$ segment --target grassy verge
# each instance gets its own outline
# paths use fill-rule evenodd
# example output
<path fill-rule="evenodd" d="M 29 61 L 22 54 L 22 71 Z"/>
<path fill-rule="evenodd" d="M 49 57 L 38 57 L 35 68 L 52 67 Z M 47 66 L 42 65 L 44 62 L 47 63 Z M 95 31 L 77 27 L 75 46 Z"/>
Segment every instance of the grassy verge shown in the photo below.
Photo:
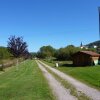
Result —
<path fill-rule="evenodd" d="M 0 60 L 0 65 L 4 66 L 3 67 L 3 69 L 10 67 L 17 64 L 17 59 L 19 62 L 19 63 L 23 61 L 23 58 L 14 58 L 10 59 L 4 59 Z"/>
<path fill-rule="evenodd" d="M 54 98 L 48 85 L 46 80 L 42 74 L 42 72 L 40 70 L 37 66 L 37 65 L 35 61 L 31 61 L 29 60 L 25 62 L 20 64 L 18 67 L 19 67 L 19 70 L 16 71 L 16 68 L 14 67 L 0 75 L 0 100 L 54 100 Z"/>
<path fill-rule="evenodd" d="M 99 66 L 94 66 L 80 67 L 75 67 L 61 66 L 57 68 L 57 66 L 56 68 L 54 63 L 51 63 L 43 61 L 44 62 L 49 65 L 65 73 L 66 74 L 68 74 L 73 77 L 81 81 L 82 82 L 83 82 L 90 86 L 99 90 L 100 90 L 100 66 L 98 65 Z"/>
<path fill-rule="evenodd" d="M 90 100 L 90 98 L 88 97 L 83 93 L 77 91 L 75 87 L 70 84 L 70 83 L 63 79 L 53 72 L 48 68 L 46 67 L 42 64 L 46 69 L 48 72 L 52 74 L 55 78 L 56 79 L 62 84 L 65 88 L 70 90 L 70 94 L 76 97 L 77 98 L 79 99 L 77 100 Z"/>

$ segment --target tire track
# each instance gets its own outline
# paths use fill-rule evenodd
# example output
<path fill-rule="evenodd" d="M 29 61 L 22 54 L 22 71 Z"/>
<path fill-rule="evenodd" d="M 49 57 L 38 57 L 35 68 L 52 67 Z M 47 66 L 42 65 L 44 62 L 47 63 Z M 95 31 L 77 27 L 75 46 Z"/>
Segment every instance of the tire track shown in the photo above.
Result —
<path fill-rule="evenodd" d="M 49 84 L 53 92 L 53 93 L 57 99 L 58 100 L 77 100 L 77 98 L 71 95 L 69 90 L 63 87 L 60 82 L 59 82 L 46 70 L 42 64 L 41 64 L 37 61 L 36 61 L 39 67 L 43 73 Z"/>
<path fill-rule="evenodd" d="M 67 75 L 60 71 L 47 65 L 40 61 L 39 60 L 40 63 L 44 65 L 44 66 L 48 68 L 53 72 L 63 79 L 64 79 L 74 86 L 77 90 L 78 91 L 82 92 L 83 93 L 89 97 L 90 98 L 92 99 L 90 100 L 100 100 L 100 91 L 97 90 L 86 85 L 87 84 L 82 83 L 68 75 Z"/>

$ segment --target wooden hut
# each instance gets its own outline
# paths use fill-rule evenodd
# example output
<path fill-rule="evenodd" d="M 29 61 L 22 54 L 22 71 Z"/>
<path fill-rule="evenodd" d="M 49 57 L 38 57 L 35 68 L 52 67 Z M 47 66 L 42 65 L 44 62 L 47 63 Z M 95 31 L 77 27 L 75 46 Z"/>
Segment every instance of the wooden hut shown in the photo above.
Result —
<path fill-rule="evenodd" d="M 76 66 L 80 66 L 93 65 L 97 65 L 98 63 L 98 59 L 99 61 L 100 54 L 90 51 L 80 51 L 76 53 L 72 56 L 73 64 Z"/>

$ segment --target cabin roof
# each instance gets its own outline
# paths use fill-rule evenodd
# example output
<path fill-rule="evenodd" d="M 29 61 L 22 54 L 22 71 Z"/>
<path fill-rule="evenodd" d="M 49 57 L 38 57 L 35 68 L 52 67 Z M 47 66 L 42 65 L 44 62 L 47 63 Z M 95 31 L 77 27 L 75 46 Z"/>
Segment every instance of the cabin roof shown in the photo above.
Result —
<path fill-rule="evenodd" d="M 92 51 L 80 51 L 74 54 L 76 55 L 81 53 L 86 54 L 93 57 L 99 57 L 100 55 L 100 54 L 97 53 Z"/>

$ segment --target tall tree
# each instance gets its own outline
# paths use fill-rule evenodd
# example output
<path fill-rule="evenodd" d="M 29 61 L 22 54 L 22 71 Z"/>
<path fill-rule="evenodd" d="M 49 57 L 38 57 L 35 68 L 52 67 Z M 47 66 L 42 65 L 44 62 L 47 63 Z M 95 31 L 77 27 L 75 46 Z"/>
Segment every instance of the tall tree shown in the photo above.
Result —
<path fill-rule="evenodd" d="M 24 42 L 22 37 L 18 37 L 12 36 L 9 38 L 7 39 L 9 39 L 8 44 L 7 46 L 9 51 L 13 56 L 17 58 L 22 56 L 25 55 L 26 52 L 28 51 L 27 48 L 28 47 L 26 42 Z"/>

